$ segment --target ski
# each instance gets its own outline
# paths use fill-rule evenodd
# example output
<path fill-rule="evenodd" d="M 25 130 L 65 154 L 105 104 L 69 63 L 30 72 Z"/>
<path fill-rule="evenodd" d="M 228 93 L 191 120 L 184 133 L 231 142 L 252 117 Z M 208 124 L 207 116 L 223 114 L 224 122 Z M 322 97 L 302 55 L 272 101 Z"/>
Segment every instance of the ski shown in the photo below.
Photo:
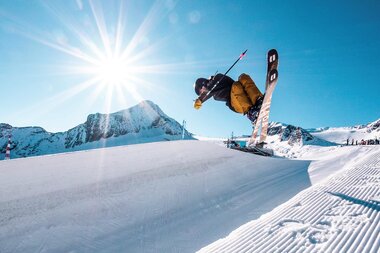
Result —
<path fill-rule="evenodd" d="M 249 153 L 255 154 L 263 156 L 273 156 L 274 154 L 273 150 L 269 149 L 252 146 L 247 146 L 249 147 L 231 147 L 231 149 L 232 149 L 244 152 Z"/>
<path fill-rule="evenodd" d="M 267 70 L 266 85 L 265 94 L 262 106 L 251 137 L 247 145 L 250 146 L 261 144 L 265 142 L 267 136 L 268 122 L 271 103 L 273 92 L 277 84 L 278 76 L 277 68 L 278 66 L 278 52 L 274 49 L 268 50 L 267 61 Z M 261 125 L 260 139 L 257 142 L 258 133 Z"/>

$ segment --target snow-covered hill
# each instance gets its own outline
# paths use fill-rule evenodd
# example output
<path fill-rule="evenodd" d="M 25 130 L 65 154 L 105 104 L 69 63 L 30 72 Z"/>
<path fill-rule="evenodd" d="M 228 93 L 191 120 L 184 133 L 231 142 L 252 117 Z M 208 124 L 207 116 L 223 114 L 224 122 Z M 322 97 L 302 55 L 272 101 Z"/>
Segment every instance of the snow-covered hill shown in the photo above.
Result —
<path fill-rule="evenodd" d="M 328 169 L 330 176 L 311 187 L 301 192 L 284 204 L 257 219 L 247 223 L 232 232 L 226 237 L 216 241 L 198 252 L 248 252 L 257 253 L 266 252 L 270 253 L 279 252 L 321 252 L 325 253 L 334 252 L 373 253 L 380 251 L 380 148 L 376 146 L 339 146 L 331 148 L 322 148 L 318 155 L 314 155 L 312 159 L 317 159 L 317 166 L 309 170 L 310 175 L 318 173 L 320 169 L 324 170 Z"/>
<path fill-rule="evenodd" d="M 277 122 L 270 122 L 268 126 L 268 134 L 266 142 L 273 145 L 290 146 L 314 145 L 321 146 L 331 146 L 336 144 L 322 139 L 312 135 L 306 130 L 301 127 L 286 124 Z M 210 138 L 199 136 L 195 136 L 196 139 L 217 143 L 222 145 L 228 140 L 225 138 Z M 249 134 L 242 136 L 236 136 L 232 139 L 236 141 L 246 142 L 250 140 L 251 134 Z"/>
<path fill-rule="evenodd" d="M 301 127 L 275 122 L 271 122 L 268 127 L 268 136 L 267 143 L 275 143 L 284 142 L 291 146 L 298 145 L 309 145 L 328 146 L 335 145 L 335 144 L 320 138 L 312 135 L 306 130 Z"/>
<path fill-rule="evenodd" d="M 354 145 L 358 141 L 359 146 L 362 140 L 372 140 L 373 142 L 380 139 L 380 119 L 366 125 L 352 127 L 330 128 L 308 129 L 307 130 L 300 127 L 277 122 L 271 122 L 268 127 L 268 136 L 266 140 L 267 144 L 266 147 L 273 149 L 276 156 L 291 158 L 299 158 L 308 153 L 316 152 L 323 147 L 331 147 L 348 143 L 347 142 L 347 137 L 349 141 L 350 146 L 354 138 Z M 242 144 L 250 140 L 250 134 L 242 137 L 237 137 L 234 139 Z M 220 145 L 225 145 L 227 139 L 219 139 L 219 146 Z M 197 138 L 217 143 L 218 143 L 218 140 L 213 140 L 206 138 Z"/>
<path fill-rule="evenodd" d="M 11 154 L 12 158 L 33 156 L 37 155 L 50 154 L 73 151 L 130 144 L 169 140 L 177 140 L 182 138 L 182 126 L 176 121 L 167 116 L 157 105 L 150 101 L 144 101 L 139 104 L 129 109 L 110 114 L 92 114 L 88 116 L 86 122 L 71 129 L 66 132 L 56 133 L 50 133 L 39 127 L 13 127 L 7 124 L 0 124 L 0 142 L 1 152 L 0 159 L 4 158 L 9 133 L 12 133 Z M 185 139 L 192 139 L 191 134 L 185 131 Z"/>
<path fill-rule="evenodd" d="M 271 149 L 274 151 L 274 155 L 279 157 L 296 158 L 300 156 L 305 149 L 305 147 L 325 147 L 336 146 L 337 144 L 320 138 L 315 136 L 311 134 L 306 130 L 301 127 L 275 122 L 271 122 L 268 127 L 268 135 L 266 141 L 266 147 Z M 195 136 L 197 139 L 210 142 L 217 144 L 221 146 L 226 146 L 227 141 L 232 139 L 223 138 L 210 138 Z M 239 144 L 244 146 L 249 142 L 251 135 L 244 135 L 246 136 L 234 137 L 233 140 Z"/>
<path fill-rule="evenodd" d="M 361 125 L 350 127 L 341 127 L 331 128 L 331 127 L 312 129 L 307 129 L 311 134 L 325 140 L 339 144 L 346 144 L 348 138 L 351 145 L 353 139 L 355 145 L 357 140 L 360 144 L 361 139 L 362 140 L 380 139 L 380 119 L 379 119 L 375 121 L 365 125 Z"/>
<path fill-rule="evenodd" d="M 302 154 L 304 161 L 262 157 L 229 149 L 204 141 L 172 141 L 124 146 L 5 161 L 0 161 L 0 173 L 7 176 L 0 177 L 0 252 L 193 252 L 201 249 L 201 252 L 379 252 L 380 232 L 379 200 L 380 196 L 380 146 L 315 146 Z"/>
<path fill-rule="evenodd" d="M 310 181 L 307 169 L 310 161 L 294 161 L 261 157 L 232 150 L 202 141 L 173 141 L 133 145 L 5 161 L 0 161 L 0 173 L 7 177 L 0 177 L 0 252 L 193 252 L 226 235 L 238 226 L 257 218 L 289 199 L 300 191 L 310 186 Z"/>

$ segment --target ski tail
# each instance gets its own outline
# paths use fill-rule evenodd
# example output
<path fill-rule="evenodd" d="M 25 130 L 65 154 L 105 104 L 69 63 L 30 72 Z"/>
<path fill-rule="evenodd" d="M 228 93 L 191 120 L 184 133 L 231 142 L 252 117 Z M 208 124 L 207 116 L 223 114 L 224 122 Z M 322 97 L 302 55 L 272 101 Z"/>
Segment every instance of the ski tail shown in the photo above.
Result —
<path fill-rule="evenodd" d="M 259 129 L 261 129 L 260 135 L 260 139 L 259 143 L 265 141 L 267 133 L 268 123 L 269 114 L 270 110 L 272 95 L 278 79 L 278 73 L 276 69 L 274 69 L 269 73 L 268 77 L 269 76 L 268 88 L 265 95 L 262 106 L 261 107 L 258 118 L 251 137 L 249 144 L 257 144 L 257 136 L 258 138 Z"/>
<path fill-rule="evenodd" d="M 277 49 L 272 49 L 268 51 L 267 58 L 267 70 L 266 83 L 265 94 L 262 106 L 251 137 L 249 141 L 249 145 L 256 145 L 254 144 L 265 142 L 267 136 L 268 122 L 271 103 L 272 95 L 278 79 L 278 73 L 277 71 L 279 59 Z M 260 135 L 260 140 L 261 141 L 257 142 L 258 133 L 261 128 Z"/>
<path fill-rule="evenodd" d="M 278 73 L 276 69 L 274 69 L 270 72 L 269 77 L 270 80 L 269 87 L 273 87 L 272 90 L 269 95 L 271 95 L 270 96 L 267 101 L 267 103 L 262 120 L 261 130 L 259 143 L 261 143 L 265 142 L 267 136 L 268 128 L 269 116 L 271 103 L 272 99 L 273 91 L 278 79 Z"/>

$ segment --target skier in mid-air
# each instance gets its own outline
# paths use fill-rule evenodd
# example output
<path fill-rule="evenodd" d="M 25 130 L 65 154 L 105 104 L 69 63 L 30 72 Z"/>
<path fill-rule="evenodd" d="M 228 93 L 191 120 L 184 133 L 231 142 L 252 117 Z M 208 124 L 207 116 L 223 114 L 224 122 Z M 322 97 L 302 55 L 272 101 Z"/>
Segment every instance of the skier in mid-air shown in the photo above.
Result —
<path fill-rule="evenodd" d="M 218 74 L 207 79 L 205 78 L 198 78 L 194 85 L 195 92 L 198 96 L 194 103 L 194 109 L 200 109 L 203 103 L 212 97 L 216 100 L 226 102 L 226 104 L 232 111 L 246 115 L 249 120 L 255 125 L 264 97 L 249 75 L 243 73 L 239 76 L 238 81 L 234 81 L 231 77 L 222 74 Z M 217 86 L 213 90 L 214 84 L 219 82 Z"/>
<path fill-rule="evenodd" d="M 236 82 L 230 77 L 226 75 L 245 55 L 247 51 L 246 49 L 224 74 L 218 74 L 209 78 L 198 78 L 194 85 L 195 92 L 198 96 L 194 103 L 194 109 L 200 109 L 203 103 L 212 97 L 218 101 L 224 101 L 232 111 L 246 115 L 252 123 L 254 127 L 251 137 L 246 148 L 233 148 L 248 152 L 268 156 L 273 156 L 273 150 L 264 148 L 265 141 L 268 133 L 268 122 L 272 96 L 274 90 L 277 84 L 278 76 L 278 53 L 276 49 L 270 49 L 267 54 L 267 70 L 265 88 L 265 94 L 261 93 L 249 75 L 242 73 Z"/>

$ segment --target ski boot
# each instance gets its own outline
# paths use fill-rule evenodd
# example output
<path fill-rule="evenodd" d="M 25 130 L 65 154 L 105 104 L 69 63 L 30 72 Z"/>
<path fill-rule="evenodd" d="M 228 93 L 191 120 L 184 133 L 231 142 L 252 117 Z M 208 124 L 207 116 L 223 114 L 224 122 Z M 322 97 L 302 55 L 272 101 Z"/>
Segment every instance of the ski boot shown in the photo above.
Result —
<path fill-rule="evenodd" d="M 259 115 L 260 110 L 264 99 L 264 95 L 257 99 L 255 104 L 248 110 L 247 114 L 246 114 L 248 119 L 252 122 L 253 125 L 255 125 L 258 117 Z"/>

